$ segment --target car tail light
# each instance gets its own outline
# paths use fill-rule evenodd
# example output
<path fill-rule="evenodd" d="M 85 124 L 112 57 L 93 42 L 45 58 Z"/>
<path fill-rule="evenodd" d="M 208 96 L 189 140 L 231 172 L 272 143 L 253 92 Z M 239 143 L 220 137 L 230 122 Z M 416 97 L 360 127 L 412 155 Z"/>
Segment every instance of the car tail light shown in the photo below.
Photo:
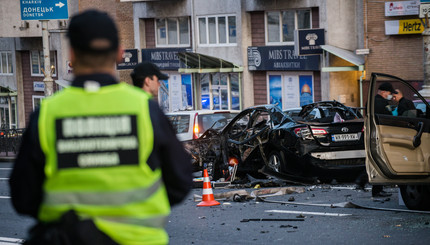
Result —
<path fill-rule="evenodd" d="M 300 128 L 296 128 L 294 129 L 294 133 L 299 137 L 303 138 L 304 139 L 312 139 L 312 135 L 316 136 L 319 136 L 328 134 L 326 130 L 325 129 L 317 128 L 312 128 L 312 134 L 311 136 L 310 132 L 308 128 L 309 127 L 304 127 Z"/>
<path fill-rule="evenodd" d="M 294 132 L 296 135 L 296 136 L 301 137 L 302 135 L 301 130 L 305 128 L 296 128 L 295 127 Z"/>
<path fill-rule="evenodd" d="M 313 127 L 312 131 L 313 135 L 323 135 L 327 134 L 327 131 L 324 129 L 320 129 L 316 128 L 314 129 Z"/>
<path fill-rule="evenodd" d="M 196 113 L 194 117 L 193 134 L 193 139 L 198 139 L 200 135 L 200 133 L 199 135 L 200 131 L 197 119 L 198 114 Z"/>

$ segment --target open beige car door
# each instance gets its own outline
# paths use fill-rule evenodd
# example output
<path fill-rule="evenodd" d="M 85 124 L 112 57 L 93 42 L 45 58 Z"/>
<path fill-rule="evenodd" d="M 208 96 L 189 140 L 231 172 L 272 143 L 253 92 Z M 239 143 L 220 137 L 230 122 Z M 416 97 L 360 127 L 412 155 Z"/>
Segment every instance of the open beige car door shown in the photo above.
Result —
<path fill-rule="evenodd" d="M 430 106 L 426 100 L 407 82 L 399 78 L 389 75 L 377 73 L 372 73 L 369 89 L 365 122 L 365 133 L 366 167 L 370 183 L 397 184 L 401 186 L 402 196 L 409 209 L 423 209 L 430 208 Z M 378 97 L 378 89 L 381 84 L 387 82 L 391 83 L 395 89 L 399 89 L 404 96 L 400 106 L 396 105 L 398 101 L 388 101 L 381 99 L 389 93 L 382 91 L 382 97 Z M 385 101 L 389 104 L 382 106 L 380 104 L 375 107 L 376 103 L 385 103 Z M 405 103 L 410 107 L 405 110 Z M 381 107 L 386 109 L 381 112 Z M 406 103 L 407 98 L 411 101 Z"/>

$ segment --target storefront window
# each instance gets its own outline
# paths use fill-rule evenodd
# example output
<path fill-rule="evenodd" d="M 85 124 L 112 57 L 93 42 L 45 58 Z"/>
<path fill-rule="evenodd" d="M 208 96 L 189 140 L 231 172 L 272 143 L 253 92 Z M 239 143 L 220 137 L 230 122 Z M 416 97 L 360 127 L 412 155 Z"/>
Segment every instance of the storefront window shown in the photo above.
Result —
<path fill-rule="evenodd" d="M 206 74 L 201 74 L 200 78 L 201 88 L 202 109 L 223 110 L 227 110 L 231 109 L 238 110 L 240 109 L 239 84 L 239 77 L 238 73 L 234 73 L 230 74 L 226 73 L 213 73 L 212 75 Z M 209 78 L 211 78 L 209 87 Z"/>
<path fill-rule="evenodd" d="M 201 77 L 200 83 L 201 81 L 201 105 L 202 109 L 210 109 L 210 104 L 211 106 L 210 99 L 209 84 L 210 78 L 210 74 L 206 74 L 201 74 L 200 79 Z"/>
<path fill-rule="evenodd" d="M 304 72 L 304 73 L 287 72 L 285 73 L 270 73 L 267 78 L 269 95 L 268 96 L 268 104 L 277 104 L 281 109 L 296 108 L 314 102 L 314 95 L 313 76 L 309 73 Z"/>
<path fill-rule="evenodd" d="M 240 106 L 239 81 L 239 76 L 237 73 L 233 73 L 231 74 L 230 75 L 230 81 L 231 99 L 231 109 L 234 110 L 240 110 Z"/>

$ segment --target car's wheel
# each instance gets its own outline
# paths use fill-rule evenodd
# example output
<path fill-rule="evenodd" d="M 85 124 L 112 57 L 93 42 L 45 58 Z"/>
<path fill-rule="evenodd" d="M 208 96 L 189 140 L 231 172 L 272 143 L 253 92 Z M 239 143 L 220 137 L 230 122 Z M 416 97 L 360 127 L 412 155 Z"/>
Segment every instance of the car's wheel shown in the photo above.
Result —
<path fill-rule="evenodd" d="M 400 186 L 401 195 L 405 204 L 406 205 L 408 209 L 417 210 L 429 210 L 430 212 L 430 185 L 404 185 Z"/>
<path fill-rule="evenodd" d="M 272 151 L 270 154 L 269 160 L 268 163 L 268 167 L 272 170 L 278 173 L 281 173 L 283 168 L 284 160 L 282 153 L 281 153 L 277 151 Z"/>

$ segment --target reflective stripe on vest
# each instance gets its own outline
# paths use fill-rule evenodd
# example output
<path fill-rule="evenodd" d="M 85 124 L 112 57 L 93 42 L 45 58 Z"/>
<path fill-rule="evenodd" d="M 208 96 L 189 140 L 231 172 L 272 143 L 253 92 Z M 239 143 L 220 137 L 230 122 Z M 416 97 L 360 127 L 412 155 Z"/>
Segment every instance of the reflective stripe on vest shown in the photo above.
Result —
<path fill-rule="evenodd" d="M 131 225 L 135 225 L 148 227 L 157 228 L 162 228 L 166 225 L 167 221 L 167 217 L 166 216 L 152 217 L 148 218 L 120 217 L 115 217 L 102 216 L 100 219 L 112 222 L 122 223 Z"/>
<path fill-rule="evenodd" d="M 161 179 L 158 179 L 153 185 L 149 187 L 125 191 L 109 192 L 46 192 L 44 199 L 44 204 L 47 205 L 65 205 L 63 204 L 73 205 L 77 204 L 82 205 L 123 205 L 147 199 L 155 193 L 162 185 Z"/>

